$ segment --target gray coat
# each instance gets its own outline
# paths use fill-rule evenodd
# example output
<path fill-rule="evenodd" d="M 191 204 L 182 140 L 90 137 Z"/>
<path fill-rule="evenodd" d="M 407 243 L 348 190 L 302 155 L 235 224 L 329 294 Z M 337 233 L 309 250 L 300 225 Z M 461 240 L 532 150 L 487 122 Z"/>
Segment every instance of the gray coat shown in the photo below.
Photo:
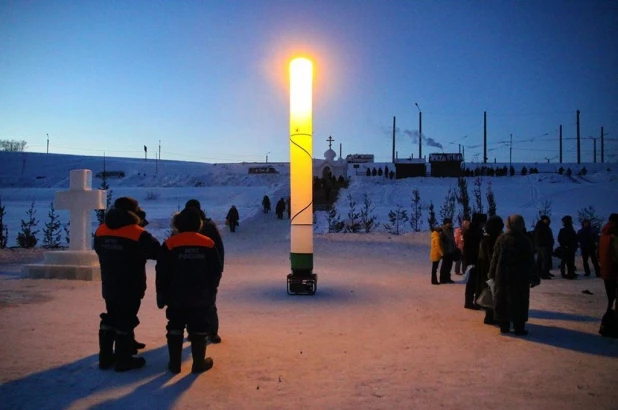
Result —
<path fill-rule="evenodd" d="M 534 256 L 533 245 L 524 232 L 511 230 L 500 236 L 496 242 L 494 249 L 488 274 L 488 278 L 495 280 L 494 306 L 494 318 L 498 321 L 527 322 L 528 318 L 530 291 L 530 284 L 536 274 Z"/>

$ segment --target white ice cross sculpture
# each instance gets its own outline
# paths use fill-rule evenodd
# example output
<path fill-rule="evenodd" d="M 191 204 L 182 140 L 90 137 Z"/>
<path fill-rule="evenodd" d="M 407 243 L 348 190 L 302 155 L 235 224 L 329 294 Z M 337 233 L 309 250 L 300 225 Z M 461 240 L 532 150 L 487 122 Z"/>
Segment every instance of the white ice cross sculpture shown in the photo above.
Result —
<path fill-rule="evenodd" d="M 91 242 L 92 228 L 91 215 L 93 209 L 106 209 L 105 201 L 106 195 L 106 190 L 92 190 L 92 171 L 87 169 L 70 170 L 70 189 L 66 191 L 55 192 L 55 205 L 57 209 L 68 209 L 70 224 L 69 237 L 70 241 L 69 246 L 69 250 L 83 251 L 91 249 Z"/>

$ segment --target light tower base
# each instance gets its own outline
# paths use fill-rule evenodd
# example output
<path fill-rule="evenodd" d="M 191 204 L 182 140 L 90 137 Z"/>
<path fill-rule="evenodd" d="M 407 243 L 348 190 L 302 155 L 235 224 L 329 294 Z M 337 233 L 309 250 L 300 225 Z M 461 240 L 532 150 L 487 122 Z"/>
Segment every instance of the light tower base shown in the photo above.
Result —
<path fill-rule="evenodd" d="M 287 275 L 287 291 L 288 295 L 315 295 L 317 288 L 317 274 L 312 273 L 308 272 L 309 273 L 291 273 Z"/>

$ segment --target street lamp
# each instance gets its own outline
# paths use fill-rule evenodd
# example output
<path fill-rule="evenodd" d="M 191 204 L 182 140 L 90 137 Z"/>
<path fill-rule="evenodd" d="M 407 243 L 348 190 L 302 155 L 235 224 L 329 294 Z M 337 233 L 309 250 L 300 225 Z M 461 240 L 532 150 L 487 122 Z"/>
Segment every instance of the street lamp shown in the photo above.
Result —
<path fill-rule="evenodd" d="M 416 106 L 419 112 L 419 159 L 422 159 L 422 113 L 418 103 L 415 102 L 415 106 Z"/>
<path fill-rule="evenodd" d="M 266 155 L 266 163 L 268 163 L 268 154 L 272 153 L 271 152 L 267 152 Z"/>

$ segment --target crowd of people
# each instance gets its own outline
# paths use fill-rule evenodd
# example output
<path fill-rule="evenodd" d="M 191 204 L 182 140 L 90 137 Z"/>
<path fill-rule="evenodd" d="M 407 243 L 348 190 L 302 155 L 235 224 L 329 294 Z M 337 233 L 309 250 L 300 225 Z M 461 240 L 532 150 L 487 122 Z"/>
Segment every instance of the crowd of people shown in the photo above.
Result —
<path fill-rule="evenodd" d="M 561 277 L 570 280 L 577 279 L 575 259 L 577 249 L 581 250 L 584 276 L 591 276 L 590 260 L 596 277 L 603 278 L 608 302 L 606 312 L 603 317 L 600 332 L 603 336 L 618 337 L 618 315 L 615 307 L 618 282 L 618 214 L 613 213 L 599 232 L 594 230 L 589 219 L 583 219 L 581 229 L 575 231 L 571 215 L 561 217 L 562 227 L 558 234 L 558 247 L 554 249 L 555 244 L 550 217 L 542 215 L 532 232 L 526 231 L 524 218 L 520 215 L 510 215 L 504 224 L 502 217 L 474 213 L 471 219 L 464 217 L 459 227 L 454 230 L 452 220 L 446 217 L 441 226 L 432 227 L 430 252 L 432 285 L 455 283 L 450 276 L 454 262 L 456 275 L 466 274 L 466 283 L 464 295 L 464 309 L 485 310 L 484 323 L 499 326 L 501 333 L 509 333 L 512 325 L 515 335 L 528 335 L 525 324 L 528 320 L 530 288 L 555 277 L 552 273 L 552 255 L 560 258 L 559 266 Z"/>
<path fill-rule="evenodd" d="M 213 360 L 206 356 L 206 346 L 211 343 L 220 343 L 218 315 L 216 305 L 216 297 L 224 266 L 224 246 L 217 227 L 205 214 L 198 200 L 192 199 L 187 202 L 184 209 L 172 218 L 172 234 L 162 244 L 144 228 L 146 224 L 145 213 L 139 206 L 138 200 L 128 197 L 121 197 L 116 200 L 113 207 L 106 214 L 104 223 L 95 231 L 94 249 L 98 255 L 101 269 L 102 285 L 102 295 L 105 302 L 105 311 L 100 315 L 99 342 L 99 367 L 106 370 L 112 367 L 120 372 L 143 367 L 146 362 L 144 358 L 135 356 L 145 345 L 135 340 L 134 330 L 139 324 L 138 313 L 146 288 L 146 260 L 156 260 L 156 299 L 159 310 L 167 307 L 165 314 L 167 319 L 166 334 L 169 357 L 168 368 L 172 373 L 180 373 L 184 329 L 188 332 L 193 360 L 192 373 L 201 373 L 213 367 Z M 228 223 L 233 233 L 238 221 L 238 212 L 233 205 L 227 216 Z"/>
<path fill-rule="evenodd" d="M 278 219 L 283 219 L 283 215 L 287 210 L 287 218 L 290 219 L 291 215 L 291 211 L 290 196 L 285 200 L 282 196 L 277 202 L 275 206 L 275 212 Z M 270 199 L 267 194 L 263 197 L 262 204 L 263 212 L 268 214 L 271 210 L 271 204 Z"/>

